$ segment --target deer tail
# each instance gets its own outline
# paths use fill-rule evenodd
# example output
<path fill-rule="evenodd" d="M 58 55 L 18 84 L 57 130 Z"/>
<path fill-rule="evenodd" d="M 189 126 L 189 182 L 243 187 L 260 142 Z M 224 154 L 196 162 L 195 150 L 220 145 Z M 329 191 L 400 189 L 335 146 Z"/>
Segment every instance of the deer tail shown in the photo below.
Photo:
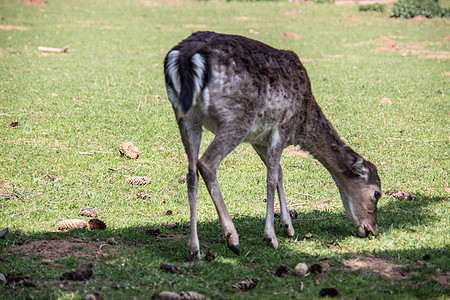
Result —
<path fill-rule="evenodd" d="M 199 53 L 197 53 L 191 56 L 186 56 L 179 50 L 171 50 L 167 55 L 164 62 L 164 71 L 166 83 L 168 91 L 169 99 L 175 107 L 181 109 L 183 113 L 187 113 L 191 107 L 195 98 L 198 97 L 206 86 L 208 81 L 207 63 L 205 57 Z"/>

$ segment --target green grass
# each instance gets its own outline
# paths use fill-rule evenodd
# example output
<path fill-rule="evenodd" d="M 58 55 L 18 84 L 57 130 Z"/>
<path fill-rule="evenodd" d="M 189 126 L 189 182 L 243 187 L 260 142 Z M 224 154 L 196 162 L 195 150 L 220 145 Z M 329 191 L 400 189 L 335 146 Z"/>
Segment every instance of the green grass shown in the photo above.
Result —
<path fill-rule="evenodd" d="M 26 7 L 19 1 L 0 0 L 0 24 L 27 27 L 27 31 L 0 31 L 0 230 L 9 226 L 10 236 L 0 240 L 0 274 L 29 276 L 36 286 L 0 283 L 0 298 L 79 299 L 95 291 L 103 292 L 106 299 L 149 298 L 158 290 L 197 291 L 213 299 L 259 299 L 316 298 L 323 287 L 336 287 L 340 297 L 349 299 L 448 298 L 450 263 L 450 193 L 444 189 L 450 187 L 450 116 L 448 60 L 425 56 L 449 52 L 449 42 L 441 38 L 449 32 L 446 20 L 409 21 L 389 18 L 389 13 L 362 13 L 356 7 L 280 2 L 253 3 L 216 1 L 175 3 L 130 1 L 49 1 L 45 7 Z M 410 202 L 384 195 L 379 205 L 379 236 L 368 239 L 357 238 L 344 211 L 336 188 L 326 170 L 313 159 L 285 155 L 282 160 L 288 206 L 300 213 L 293 226 L 301 237 L 312 232 L 312 238 L 295 240 L 284 238 L 277 226 L 280 247 L 276 250 L 266 247 L 262 240 L 265 210 L 265 169 L 249 145 L 242 145 L 225 159 L 219 171 L 221 188 L 241 239 L 241 256 L 237 257 L 225 246 L 213 205 L 201 180 L 198 207 L 200 241 L 203 253 L 208 249 L 217 256 L 213 262 L 188 263 L 187 256 L 189 211 L 185 185 L 177 180 L 188 171 L 173 113 L 165 93 L 162 66 L 164 56 L 170 48 L 198 28 L 249 36 L 279 48 L 292 49 L 301 57 L 308 71 L 317 100 L 342 137 L 357 151 L 378 166 L 384 191 L 408 191 L 417 197 Z M 78 210 L 85 205 L 95 207 L 108 227 L 103 231 L 81 231 L 57 232 L 56 225 L 62 219 L 77 217 Z M 36 250 L 23 253 L 16 251 L 33 242 L 72 241 L 76 237 L 84 241 L 64 256 L 46 256 Z M 375 269 L 350 270 L 347 262 L 356 256 L 363 260 L 372 257 L 401 267 L 401 272 L 380 275 Z M 59 281 L 60 275 L 89 262 L 94 263 L 94 276 L 87 282 Z M 293 266 L 302 261 L 307 263 L 326 262 L 330 267 L 323 273 L 300 278 L 292 275 Z M 139 160 L 128 160 L 117 153 L 118 145 L 131 140 L 141 151 Z M 259 278 L 260 282 L 256 288 L 247 292 L 239 292 L 231 288 L 232 283 L 247 277 Z M 396 52 L 372 52 L 384 44 L 374 42 L 381 37 L 393 38 L 404 50 Z M 126 184 L 124 179 L 135 175 L 152 177 L 152 185 L 137 187 Z M 71 45 L 68 53 L 43 56 L 37 46 L 61 47 Z M 181 267 L 187 275 L 170 274 L 159 268 L 164 261 Z M 278 265 L 287 265 L 291 274 L 282 279 L 274 275 Z M 168 238 L 151 237 L 145 232 L 150 229 L 160 229 Z M 304 37 L 298 40 L 280 38 L 282 32 L 292 32 Z M 179 222 L 180 226 L 172 229 L 160 228 L 163 222 Z M 99 254 L 88 245 L 107 244 Z M 203 151 L 213 136 L 206 132 L 202 146 Z M 151 199 L 136 198 L 138 192 L 150 193 Z M 132 170 L 110 171 L 121 166 L 130 166 Z M 47 174 L 58 176 L 60 181 L 49 181 Z M 300 14 L 282 16 L 292 10 L 301 10 Z M 20 122 L 20 127 L 8 128 L 11 122 Z M 382 98 L 389 98 L 392 104 L 379 103 Z M 94 255 L 88 258 L 79 257 L 84 252 Z M 353 22 L 347 18 L 351 15 L 360 19 Z M 424 254 L 430 254 L 430 260 L 423 261 Z"/>

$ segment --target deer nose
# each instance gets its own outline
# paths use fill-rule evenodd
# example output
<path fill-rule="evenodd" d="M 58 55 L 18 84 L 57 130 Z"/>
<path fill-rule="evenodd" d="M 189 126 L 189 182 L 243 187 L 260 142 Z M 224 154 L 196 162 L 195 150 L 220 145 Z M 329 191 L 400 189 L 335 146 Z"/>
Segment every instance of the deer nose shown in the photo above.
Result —
<path fill-rule="evenodd" d="M 376 224 L 374 225 L 373 226 L 367 223 L 363 223 L 356 228 L 357 234 L 358 236 L 362 238 L 365 237 L 371 233 L 374 235 L 377 235 L 378 233 L 378 229 Z"/>

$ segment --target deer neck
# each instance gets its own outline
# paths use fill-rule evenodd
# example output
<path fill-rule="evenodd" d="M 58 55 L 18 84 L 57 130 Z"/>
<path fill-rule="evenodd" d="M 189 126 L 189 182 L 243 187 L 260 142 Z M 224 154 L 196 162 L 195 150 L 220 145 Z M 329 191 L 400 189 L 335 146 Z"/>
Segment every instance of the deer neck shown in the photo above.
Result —
<path fill-rule="evenodd" d="M 322 164 L 324 165 L 336 181 L 340 176 L 340 170 L 344 169 L 345 167 L 344 157 L 342 151 L 345 144 L 339 136 L 337 132 L 325 116 L 318 104 L 313 100 L 307 112 L 303 130 L 301 130 L 300 145 L 302 148 L 306 150 Z"/>

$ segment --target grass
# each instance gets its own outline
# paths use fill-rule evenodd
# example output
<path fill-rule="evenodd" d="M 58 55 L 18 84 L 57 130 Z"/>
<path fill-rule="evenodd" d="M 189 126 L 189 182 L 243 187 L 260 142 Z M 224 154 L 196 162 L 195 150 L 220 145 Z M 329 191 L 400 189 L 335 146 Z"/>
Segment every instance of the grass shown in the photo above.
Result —
<path fill-rule="evenodd" d="M 10 235 L 0 241 L 0 273 L 8 277 L 13 274 L 30 277 L 35 286 L 0 283 L 0 298 L 79 299 L 96 291 L 103 293 L 106 299 L 149 298 L 156 292 L 165 290 L 184 291 L 195 290 L 213 299 L 277 298 L 316 298 L 323 287 L 335 287 L 342 298 L 394 299 L 399 298 L 447 298 L 450 293 L 448 282 L 450 267 L 449 143 L 450 129 L 448 59 L 449 42 L 441 38 L 449 32 L 446 19 L 415 21 L 390 19 L 388 14 L 359 12 L 357 6 L 341 7 L 326 5 L 280 2 L 249 3 L 217 1 L 202 2 L 116 1 L 49 1 L 45 7 L 23 6 L 21 1 L 0 0 L 1 25 L 22 26 L 28 30 L 0 30 L 0 230 L 9 226 Z M 416 196 L 414 200 L 401 200 L 385 195 L 379 205 L 379 236 L 369 239 L 357 239 L 345 214 L 336 188 L 326 170 L 311 158 L 300 158 L 286 153 L 282 160 L 288 206 L 300 214 L 293 226 L 301 237 L 312 232 L 312 238 L 295 240 L 284 238 L 278 229 L 280 247 L 276 250 L 266 247 L 262 241 L 265 210 L 265 169 L 249 145 L 241 145 L 222 162 L 219 177 L 223 193 L 241 238 L 241 256 L 236 256 L 224 245 L 214 207 L 202 181 L 200 186 L 198 207 L 200 242 L 204 254 L 208 248 L 217 258 L 211 262 L 191 263 L 187 261 L 189 211 L 185 184 L 178 183 L 178 178 L 186 173 L 187 164 L 170 104 L 166 98 L 162 69 L 163 56 L 176 43 L 198 29 L 246 35 L 280 48 L 291 49 L 300 55 L 308 71 L 317 100 L 342 137 L 357 151 L 378 166 L 384 191 L 408 191 Z M 57 233 L 56 226 L 61 219 L 79 217 L 77 211 L 86 204 L 96 208 L 108 227 L 103 231 L 79 230 Z M 90 262 L 94 264 L 94 275 L 88 282 L 59 281 L 62 274 Z M 300 278 L 292 275 L 293 267 L 300 261 L 310 264 L 318 262 L 328 266 L 325 272 Z M 118 145 L 131 140 L 142 151 L 138 161 L 119 156 Z M 230 288 L 233 283 L 247 277 L 259 278 L 260 284 L 246 293 Z M 67 241 L 71 246 L 66 255 L 56 255 L 56 249 L 26 247 L 56 241 Z M 390 37 L 403 49 L 395 52 L 372 52 L 384 44 L 376 42 L 381 37 Z M 124 179 L 135 175 L 152 177 L 152 185 L 136 187 L 126 184 Z M 68 53 L 44 55 L 37 50 L 38 46 L 61 47 L 71 45 Z M 168 273 L 158 267 L 164 262 L 174 264 L 186 271 L 185 275 Z M 291 274 L 281 279 L 274 274 L 279 264 L 288 267 Z M 351 262 L 358 258 L 370 267 L 354 270 Z M 291 32 L 301 36 L 298 40 L 280 38 L 281 32 Z M 148 229 L 160 229 L 166 238 L 148 236 Z M 376 266 L 399 266 L 401 271 L 384 272 Z M 162 228 L 161 223 L 180 222 L 177 228 Z M 202 146 L 203 151 L 213 136 L 206 132 Z M 150 199 L 136 198 L 138 192 L 150 194 Z M 47 174 L 61 177 L 60 181 L 49 181 Z M 121 166 L 129 166 L 132 170 L 111 171 Z M 19 127 L 9 128 L 11 122 L 21 122 Z M 384 264 L 367 263 L 373 257 Z M 379 103 L 386 97 L 392 104 Z M 301 9 L 299 14 L 283 14 Z M 441 55 L 441 58 L 426 58 L 430 55 Z"/>

